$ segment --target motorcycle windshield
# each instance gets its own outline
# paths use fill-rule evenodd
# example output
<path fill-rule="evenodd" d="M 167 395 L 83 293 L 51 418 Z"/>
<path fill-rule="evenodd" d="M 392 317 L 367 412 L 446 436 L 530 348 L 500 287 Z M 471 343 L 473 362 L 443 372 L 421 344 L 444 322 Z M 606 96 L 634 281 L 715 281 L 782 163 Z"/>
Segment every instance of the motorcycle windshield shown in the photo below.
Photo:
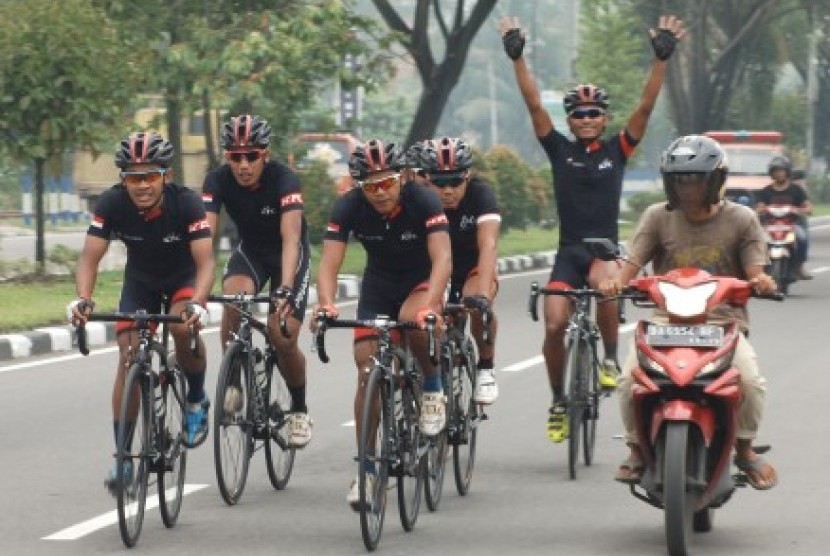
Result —
<path fill-rule="evenodd" d="M 671 314 L 683 318 L 692 318 L 706 313 L 708 300 L 713 295 L 717 288 L 717 283 L 713 281 L 685 288 L 669 282 L 661 281 L 658 284 L 659 291 L 666 301 L 666 311 Z"/>

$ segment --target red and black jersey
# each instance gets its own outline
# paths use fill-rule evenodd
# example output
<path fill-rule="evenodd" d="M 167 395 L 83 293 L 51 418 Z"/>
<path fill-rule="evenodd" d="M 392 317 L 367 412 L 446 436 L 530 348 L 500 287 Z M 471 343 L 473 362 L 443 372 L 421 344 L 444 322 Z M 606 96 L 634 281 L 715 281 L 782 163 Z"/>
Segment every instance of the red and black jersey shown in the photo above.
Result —
<path fill-rule="evenodd" d="M 468 184 L 466 191 L 457 208 L 444 210 L 448 219 L 453 258 L 453 282 L 466 279 L 471 270 L 477 266 L 479 254 L 478 243 L 478 224 L 487 221 L 500 221 L 501 217 L 495 193 L 484 181 L 477 177 L 473 177 Z"/>
<path fill-rule="evenodd" d="M 552 166 L 554 190 L 560 224 L 560 245 L 578 243 L 589 237 L 603 237 L 617 242 L 619 209 L 625 166 L 637 143 L 626 130 L 607 140 L 597 140 L 587 145 L 578 141 L 572 141 L 554 129 L 547 136 L 539 138 Z"/>
<path fill-rule="evenodd" d="M 139 278 L 148 280 L 195 271 L 195 264 L 192 257 L 189 242 L 202 238 L 210 238 L 211 233 L 203 204 L 197 193 L 184 186 L 168 183 L 164 188 L 161 203 L 147 212 L 139 211 L 130 198 L 125 187 L 119 183 L 103 193 L 99 199 L 94 210 L 88 234 L 109 240 L 114 238 L 122 241 L 127 247 L 126 272 L 135 272 Z"/>
<path fill-rule="evenodd" d="M 367 253 L 366 274 L 374 273 L 391 279 L 420 275 L 428 276 L 432 266 L 427 247 L 427 236 L 434 232 L 448 232 L 448 221 L 439 198 L 435 193 L 428 189 L 410 182 L 403 185 L 398 205 L 390 216 L 384 216 L 378 213 L 366 199 L 360 188 L 352 189 L 335 202 L 325 235 L 325 239 L 346 242 L 351 234 L 362 243 Z"/>
<path fill-rule="evenodd" d="M 205 178 L 202 197 L 207 211 L 217 213 L 223 205 L 237 227 L 240 239 L 248 249 L 271 256 L 278 255 L 282 251 L 281 217 L 284 212 L 304 209 L 299 179 L 287 166 L 275 161 L 265 163 L 258 187 L 251 189 L 242 188 L 238 184 L 229 166 L 226 164 L 210 172 Z"/>

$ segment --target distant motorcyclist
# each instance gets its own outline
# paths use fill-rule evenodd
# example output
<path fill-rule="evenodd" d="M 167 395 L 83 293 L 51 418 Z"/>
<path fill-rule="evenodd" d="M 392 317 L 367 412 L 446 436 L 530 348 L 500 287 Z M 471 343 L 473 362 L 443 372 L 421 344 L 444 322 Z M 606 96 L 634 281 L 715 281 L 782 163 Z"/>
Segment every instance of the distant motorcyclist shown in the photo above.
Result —
<path fill-rule="evenodd" d="M 792 206 L 799 216 L 794 224 L 797 242 L 793 258 L 794 271 L 795 277 L 801 280 L 809 280 L 814 277 L 805 270 L 804 265 L 807 259 L 809 242 L 809 232 L 806 218 L 812 214 L 812 205 L 804 188 L 791 181 L 792 167 L 791 161 L 786 156 L 776 156 L 768 163 L 768 172 L 773 182 L 758 192 L 756 196 L 756 210 L 762 218 L 766 207 L 773 205 L 787 205 Z"/>

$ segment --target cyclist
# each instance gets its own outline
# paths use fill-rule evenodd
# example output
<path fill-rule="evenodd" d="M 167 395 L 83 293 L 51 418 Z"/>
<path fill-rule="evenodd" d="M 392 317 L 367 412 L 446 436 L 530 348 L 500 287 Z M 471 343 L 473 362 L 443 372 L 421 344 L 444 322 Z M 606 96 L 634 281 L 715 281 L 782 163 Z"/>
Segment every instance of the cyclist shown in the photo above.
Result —
<path fill-rule="evenodd" d="M 456 303 L 466 296 L 477 296 L 486 298 L 491 307 L 498 288 L 496 271 L 497 249 L 501 218 L 495 193 L 482 179 L 471 174 L 472 153 L 466 142 L 456 138 L 444 137 L 436 140 L 426 141 L 420 151 L 420 167 L 427 183 L 440 198 L 449 222 L 449 230 L 453 256 L 449 300 Z M 479 352 L 478 371 L 474 400 L 481 404 L 492 404 L 498 398 L 498 388 L 494 372 L 494 346 L 497 323 L 494 314 L 491 323 L 491 344 L 483 341 L 484 330 L 481 315 L 474 312 L 471 328 Z"/>
<path fill-rule="evenodd" d="M 367 258 L 357 309 L 357 319 L 371 319 L 383 314 L 397 320 L 423 323 L 428 314 L 441 315 L 445 290 L 451 274 L 451 250 L 447 220 L 438 197 L 430 190 L 402 180 L 400 172 L 406 164 L 406 158 L 396 144 L 374 139 L 354 150 L 349 161 L 350 174 L 360 185 L 336 200 L 326 229 L 318 277 L 318 304 L 314 312 L 323 309 L 331 318 L 339 315 L 334 303 L 338 272 L 344 259 L 349 235 L 353 235 L 365 247 Z M 424 332 L 408 333 L 408 340 L 424 372 L 423 393 L 421 403 L 420 429 L 427 436 L 437 435 L 445 425 L 445 405 L 440 374 L 427 355 L 427 338 Z M 358 372 L 358 384 L 354 402 L 356 432 L 361 430 L 366 372 L 377 349 L 376 335 L 370 330 L 356 329 L 354 336 L 354 357 Z M 346 499 L 354 510 L 359 510 L 358 480 L 354 480 Z M 368 471 L 374 472 L 374 461 L 370 463 Z"/>
<path fill-rule="evenodd" d="M 127 259 L 119 305 L 120 312 L 134 312 L 140 309 L 153 313 L 161 312 L 162 294 L 171 301 L 170 314 L 183 314 L 187 322 L 170 326 L 178 361 L 187 379 L 186 427 L 189 441 L 193 442 L 207 434 L 209 401 L 204 389 L 206 361 L 203 341 L 199 338 L 198 355 L 194 355 L 189 348 L 188 326 L 203 326 L 207 321 L 206 301 L 214 280 L 214 263 L 209 225 L 202 202 L 194 191 L 173 182 L 173 172 L 169 165 L 175 153 L 171 144 L 156 132 L 141 132 L 128 135 L 121 143 L 115 155 L 115 164 L 120 170 L 120 183 L 103 193 L 97 203 L 76 268 L 76 298 L 67 306 L 67 316 L 74 324 L 85 323 L 94 306 L 93 293 L 100 262 L 114 237 L 126 244 Z M 112 397 L 115 440 L 118 445 L 119 414 L 125 377 L 138 343 L 138 336 L 133 323 L 121 322 L 116 327 L 119 357 Z M 113 468 L 105 483 L 113 494 L 117 477 Z"/>
<path fill-rule="evenodd" d="M 795 230 L 797 242 L 794 255 L 795 277 L 801 280 L 809 280 L 814 277 L 803 268 L 808 256 L 809 237 L 808 225 L 805 218 L 812 213 L 812 205 L 805 190 L 799 185 L 791 181 L 792 163 L 786 156 L 777 156 L 772 158 L 768 165 L 768 172 L 773 181 L 757 193 L 757 202 L 756 209 L 763 219 L 763 212 L 768 205 L 791 205 L 799 214 L 798 220 L 795 224 Z"/>
<path fill-rule="evenodd" d="M 725 153 L 716 141 L 707 137 L 691 135 L 674 140 L 662 157 L 661 171 L 668 202 L 656 203 L 646 210 L 634 233 L 630 246 L 630 258 L 634 264 L 624 264 L 618 276 L 605 279 L 598 288 L 606 295 L 615 295 L 637 275 L 640 266 L 653 262 L 655 274 L 663 274 L 675 268 L 686 266 L 698 267 L 718 276 L 733 276 L 751 281 L 760 293 L 776 292 L 776 283 L 763 270 L 768 258 L 762 227 L 750 208 L 723 199 L 727 170 Z M 748 315 L 745 309 L 724 304 L 710 313 L 710 322 L 723 322 L 737 320 L 743 332 L 739 339 L 733 361 L 740 374 L 741 403 L 739 411 L 735 464 L 747 473 L 750 484 L 757 489 L 771 489 L 777 482 L 776 470 L 752 450 L 752 443 L 757 434 L 764 405 L 765 381 L 759 373 L 756 353 L 745 336 L 748 332 Z M 620 466 L 615 478 L 624 483 L 638 483 L 643 471 L 643 461 L 637 442 L 632 390 L 633 386 L 632 372 L 637 363 L 633 342 L 624 366 L 620 389 L 620 402 L 630 453 Z M 665 320 L 659 313 L 653 320 Z"/>
<path fill-rule="evenodd" d="M 206 175 L 203 190 L 203 198 L 211 228 L 215 230 L 222 205 L 237 227 L 240 241 L 232 253 L 224 270 L 223 294 L 258 293 L 269 282 L 277 309 L 269 318 L 269 337 L 276 350 L 280 370 L 284 377 L 292 399 L 287 421 L 287 434 L 289 446 L 304 448 L 311 439 L 313 423 L 306 406 L 306 360 L 297 343 L 307 301 L 309 281 L 309 246 L 306 223 L 303 213 L 303 201 L 298 178 L 288 167 L 275 160 L 269 160 L 271 128 L 267 121 L 255 115 L 239 115 L 224 124 L 220 138 L 227 162 Z M 221 343 L 224 350 L 239 322 L 239 314 L 227 309 L 223 314 L 221 326 Z M 222 401 L 226 411 L 232 414 L 242 409 L 242 397 L 239 388 L 230 387 Z M 290 337 L 283 336 L 279 326 L 279 318 L 285 318 Z"/>
<path fill-rule="evenodd" d="M 580 242 L 587 237 L 605 237 L 617 242 L 619 207 L 625 165 L 642 137 L 662 86 L 668 59 L 685 33 L 682 22 L 673 16 L 660 16 L 658 30 L 650 30 L 655 57 L 639 103 L 622 131 L 610 139 L 600 138 L 608 122 L 609 98 L 605 90 L 590 84 L 581 84 L 565 93 L 563 101 L 569 127 L 575 138 L 571 140 L 554 128 L 551 117 L 542 105 L 539 92 L 522 55 L 525 38 L 516 18 L 502 18 L 500 28 L 506 53 L 512 59 L 517 82 L 530 113 L 534 131 L 551 162 L 558 216 L 561 223 L 559 247 L 548 286 L 558 288 L 579 288 L 588 284 L 594 287 L 603 279 L 613 275 L 615 264 L 594 260 Z M 572 302 L 561 296 L 548 296 L 545 301 L 545 336 L 543 351 L 553 396 L 547 424 L 548 438 L 559 443 L 568 437 L 567 407 L 562 392 L 562 378 L 565 354 L 564 337 Z M 604 358 L 599 375 L 600 385 L 609 391 L 615 389 L 619 366 L 617 362 L 618 312 L 616 301 L 598 303 L 597 322 L 603 338 Z"/>

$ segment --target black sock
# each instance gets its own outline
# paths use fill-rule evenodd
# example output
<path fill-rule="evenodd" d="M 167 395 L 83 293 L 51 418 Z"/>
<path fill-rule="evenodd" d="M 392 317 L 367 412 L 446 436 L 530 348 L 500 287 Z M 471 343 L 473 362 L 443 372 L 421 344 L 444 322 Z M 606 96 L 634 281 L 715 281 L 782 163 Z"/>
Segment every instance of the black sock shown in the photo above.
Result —
<path fill-rule="evenodd" d="M 564 398 L 561 387 L 556 387 L 554 388 L 553 389 L 553 404 L 562 403 L 564 402 Z"/>
<path fill-rule="evenodd" d="M 186 372 L 185 375 L 188 385 L 188 390 L 186 398 L 188 403 L 199 403 L 204 399 L 205 395 L 204 390 L 205 374 L 204 372 L 198 373 L 190 373 Z"/>
<path fill-rule="evenodd" d="M 291 405 L 291 412 L 300 412 L 307 413 L 307 408 L 305 400 L 306 392 L 306 386 L 304 385 L 297 387 L 289 387 L 288 389 L 292 400 Z"/>
<path fill-rule="evenodd" d="M 478 362 L 478 369 L 493 369 L 493 358 L 480 358 Z"/>
<path fill-rule="evenodd" d="M 617 362 L 617 344 L 605 344 L 604 347 L 604 359 L 611 359 Z"/>

